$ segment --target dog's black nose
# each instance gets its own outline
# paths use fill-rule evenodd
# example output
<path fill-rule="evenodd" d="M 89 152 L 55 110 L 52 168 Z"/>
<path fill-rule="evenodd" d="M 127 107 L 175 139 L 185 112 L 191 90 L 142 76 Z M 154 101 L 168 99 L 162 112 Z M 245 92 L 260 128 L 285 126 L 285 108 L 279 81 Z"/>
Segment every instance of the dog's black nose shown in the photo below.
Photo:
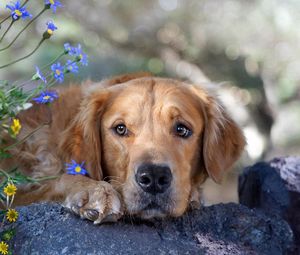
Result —
<path fill-rule="evenodd" d="M 135 176 L 137 184 L 146 192 L 154 195 L 158 193 L 162 193 L 166 191 L 171 184 L 172 179 L 172 175 L 171 171 L 169 167 L 160 165 L 152 164 L 141 164 L 143 165 L 139 166 Z"/>

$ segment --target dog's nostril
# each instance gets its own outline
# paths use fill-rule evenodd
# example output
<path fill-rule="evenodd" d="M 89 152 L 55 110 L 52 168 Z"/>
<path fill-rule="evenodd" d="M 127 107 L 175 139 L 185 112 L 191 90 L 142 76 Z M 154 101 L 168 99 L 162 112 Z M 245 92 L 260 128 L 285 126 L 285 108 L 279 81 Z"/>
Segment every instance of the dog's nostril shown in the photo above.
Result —
<path fill-rule="evenodd" d="M 168 178 L 164 176 L 162 178 L 161 176 L 158 180 L 158 184 L 162 186 L 168 184 L 169 182 Z"/>
<path fill-rule="evenodd" d="M 141 176 L 139 179 L 139 183 L 144 185 L 148 185 L 151 184 L 151 179 L 149 177 L 145 176 Z"/>

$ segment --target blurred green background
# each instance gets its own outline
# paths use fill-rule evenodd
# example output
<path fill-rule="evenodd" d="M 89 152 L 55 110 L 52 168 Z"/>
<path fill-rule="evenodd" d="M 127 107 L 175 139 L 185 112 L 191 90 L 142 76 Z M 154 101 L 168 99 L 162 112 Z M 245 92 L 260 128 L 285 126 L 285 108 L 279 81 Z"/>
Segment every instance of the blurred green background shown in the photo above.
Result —
<path fill-rule="evenodd" d="M 81 43 L 89 57 L 89 66 L 81 69 L 80 75 L 69 79 L 67 83 L 72 81 L 79 82 L 86 79 L 91 79 L 97 81 L 120 73 L 147 70 L 157 75 L 172 77 L 215 88 L 232 115 L 243 128 L 248 142 L 245 164 L 282 155 L 300 155 L 300 35 L 299 31 L 300 17 L 300 0 L 294 0 L 239 0 L 133 0 L 129 1 L 117 0 L 73 0 L 71 1 L 61 1 L 64 6 L 54 14 L 50 10 L 25 32 L 11 50 L 0 53 L 0 63 L 3 64 L 23 55 L 33 49 L 45 29 L 45 22 L 52 19 L 59 28 L 50 39 L 33 57 L 0 72 L 0 79 L 19 80 L 29 79 L 34 72 L 34 66 L 45 64 L 62 51 L 64 42 Z M 38 13 L 43 7 L 43 0 L 30 0 L 27 6 L 32 15 Z M 5 5 L 10 1 L 0 1 L 0 20 L 7 16 Z M 13 29 L 20 29 L 25 22 L 18 21 Z M 3 45 L 13 39 L 13 33 L 9 33 Z M 4 31 L 5 24 L 0 31 Z"/>

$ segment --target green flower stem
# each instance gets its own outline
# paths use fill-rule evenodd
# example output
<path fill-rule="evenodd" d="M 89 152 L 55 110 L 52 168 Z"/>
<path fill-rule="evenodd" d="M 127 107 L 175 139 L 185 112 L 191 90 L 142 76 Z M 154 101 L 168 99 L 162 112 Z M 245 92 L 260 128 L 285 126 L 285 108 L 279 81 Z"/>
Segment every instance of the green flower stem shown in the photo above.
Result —
<path fill-rule="evenodd" d="M 12 85 L 12 86 L 16 86 L 16 87 L 20 88 L 24 86 L 32 81 L 32 79 L 28 79 L 30 80 L 24 81 L 20 84 L 16 84 L 20 81 L 15 81 Z"/>
<path fill-rule="evenodd" d="M 34 54 L 46 39 L 42 38 L 41 40 L 32 52 L 23 57 L 16 60 L 12 62 L 2 66 L 0 66 L 0 69 L 2 69 L 9 66 L 21 61 L 29 57 Z"/>
<path fill-rule="evenodd" d="M 11 177 L 7 174 L 4 170 L 0 169 L 0 175 L 1 175 L 5 176 L 9 181 Z"/>
<path fill-rule="evenodd" d="M 4 225 L 6 218 L 4 214 L 3 219 L 0 226 L 1 228 L 2 229 Z M 7 210 L 7 207 L 3 202 L 5 210 Z"/>
<path fill-rule="evenodd" d="M 41 84 L 39 85 L 35 88 L 28 91 L 29 94 L 27 98 L 25 99 L 23 104 L 27 102 L 29 102 L 30 99 L 39 94 L 43 91 L 46 85 Z"/>
<path fill-rule="evenodd" d="M 7 208 L 11 208 L 15 197 L 15 195 L 13 195 L 12 198 L 11 198 Z"/>
<path fill-rule="evenodd" d="M 69 65 L 73 64 L 74 63 L 79 63 L 77 62 L 81 61 L 76 59 L 72 61 Z"/>
<path fill-rule="evenodd" d="M 58 178 L 61 175 L 57 175 L 53 176 L 48 176 L 37 178 L 33 178 L 28 176 L 24 176 L 25 179 L 31 182 L 38 182 L 50 180 Z M 4 175 L 8 180 L 8 182 L 10 182 L 14 183 L 13 178 L 14 177 L 12 177 L 2 169 L 0 169 L 0 175 Z"/>
<path fill-rule="evenodd" d="M 11 15 L 8 16 L 1 21 L 0 24 L 0 30 L 1 28 L 2 23 L 3 23 L 11 17 Z"/>
<path fill-rule="evenodd" d="M 5 32 L 3 34 L 1 38 L 0 39 L 0 43 L 1 43 L 5 36 L 8 32 L 12 26 L 15 20 L 12 20 Z"/>
<path fill-rule="evenodd" d="M 1 49 L 0 48 L 0 52 L 5 50 L 9 48 L 18 38 L 32 23 L 44 13 L 47 9 L 45 6 L 44 9 L 39 13 L 28 23 L 27 24 L 16 36 L 11 42 L 10 44 L 5 47 Z"/>
<path fill-rule="evenodd" d="M 55 176 L 49 176 L 38 178 L 36 178 L 26 177 L 26 179 L 32 182 L 40 182 L 50 180 L 55 179 L 59 177 L 59 175 Z"/>
<path fill-rule="evenodd" d="M 30 100 L 35 96 L 39 94 L 43 89 L 41 86 L 38 86 L 38 87 L 34 89 L 31 89 L 27 92 L 29 93 L 27 98 L 21 103 L 23 104 L 27 103 L 29 102 L 30 104 Z"/>
<path fill-rule="evenodd" d="M 47 88 L 49 88 L 53 86 L 56 82 L 55 78 L 53 76 L 50 81 L 47 85 Z"/>
<path fill-rule="evenodd" d="M 28 102 L 32 97 L 37 95 L 41 90 L 42 92 L 42 88 L 39 86 L 38 85 L 35 89 L 31 90 L 28 96 L 23 100 L 22 104 L 24 104 Z"/>
<path fill-rule="evenodd" d="M 44 123 L 38 127 L 31 132 L 23 138 L 15 143 L 4 148 L 3 147 L 3 151 L 7 151 L 16 146 L 23 143 L 24 142 L 36 132 L 42 128 L 46 125 L 48 125 L 51 123 Z"/>
<path fill-rule="evenodd" d="M 6 211 L 1 208 L 6 208 L 5 207 L 5 204 L 2 200 L 1 198 L 0 200 L 1 204 L 0 207 L 1 211 Z M 1 226 L 2 229 L 3 226 L 3 222 L 0 226 Z M 1 206 L 2 204 L 2 207 Z"/>
<path fill-rule="evenodd" d="M 44 66 L 40 69 L 42 71 L 54 63 L 62 57 L 63 56 L 67 54 L 64 52 L 62 53 L 56 57 L 49 63 Z M 21 87 L 22 87 L 29 83 L 29 82 L 34 81 L 34 79 L 30 79 L 16 86 Z M 51 75 L 53 74 L 51 73 L 47 74 L 49 75 L 45 75 L 45 78 L 47 78 Z M 32 77 L 35 75 L 33 74 L 31 77 Z"/>
<path fill-rule="evenodd" d="M 27 3 L 28 1 L 29 3 L 29 0 L 25 0 L 23 4 L 20 6 L 22 7 L 26 5 Z"/>
<path fill-rule="evenodd" d="M 49 63 L 44 66 L 40 69 L 41 71 L 45 69 L 56 62 L 58 60 L 63 56 L 67 54 L 64 52 L 59 55 Z"/>
<path fill-rule="evenodd" d="M 44 66 L 40 69 L 42 71 L 53 64 L 62 57 L 68 53 L 62 52 L 61 54 L 56 57 L 50 62 Z M 36 81 L 32 78 L 28 80 L 17 85 L 17 87 L 22 87 L 29 83 L 29 82 L 34 81 Z M 53 73 L 48 73 L 50 74 L 45 75 L 45 78 L 47 78 L 52 75 L 52 74 Z M 52 82 L 54 78 L 52 77 L 54 76 L 52 76 L 50 82 L 48 80 L 48 83 Z M 31 77 L 32 77 L 35 75 L 33 74 Z M 47 87 L 49 87 L 48 85 Z"/>

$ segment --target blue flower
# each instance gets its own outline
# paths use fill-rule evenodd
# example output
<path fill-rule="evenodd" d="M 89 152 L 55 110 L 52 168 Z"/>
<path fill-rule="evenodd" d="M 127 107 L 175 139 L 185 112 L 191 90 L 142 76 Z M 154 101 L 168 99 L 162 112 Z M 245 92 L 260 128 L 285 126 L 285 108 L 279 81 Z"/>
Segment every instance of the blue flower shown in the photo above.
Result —
<path fill-rule="evenodd" d="M 75 52 L 76 52 L 75 55 L 77 59 L 81 64 L 86 66 L 88 65 L 88 61 L 87 54 L 86 54 L 82 51 L 81 46 L 82 45 L 78 44 L 77 48 L 74 48 Z"/>
<path fill-rule="evenodd" d="M 19 0 L 14 4 L 10 5 L 6 5 L 6 9 L 7 8 L 11 10 L 11 16 L 13 19 L 14 20 L 19 20 L 17 19 L 22 18 L 24 19 L 28 17 L 32 17 L 32 15 L 27 11 L 25 7 L 22 7 L 20 2 Z"/>
<path fill-rule="evenodd" d="M 41 93 L 38 97 L 32 99 L 37 103 L 42 104 L 52 103 L 50 102 L 52 102 L 59 97 L 58 96 L 58 95 L 56 91 L 45 91 Z"/>
<path fill-rule="evenodd" d="M 83 52 L 80 44 L 76 47 L 71 46 L 70 43 L 65 43 L 64 45 L 65 53 L 75 57 L 77 58 L 75 59 L 83 65 L 88 65 L 88 59 L 87 54 L 86 54 Z"/>
<path fill-rule="evenodd" d="M 80 164 L 79 164 L 74 160 L 72 160 L 72 163 L 66 163 L 66 166 L 67 174 L 76 175 L 80 174 L 81 175 L 88 175 L 88 174 L 87 170 L 83 168 L 84 162 L 83 162 Z"/>
<path fill-rule="evenodd" d="M 78 73 L 78 69 L 79 70 L 77 63 L 76 65 L 76 62 L 69 60 L 68 60 L 66 64 L 67 71 L 71 72 L 72 73 Z"/>
<path fill-rule="evenodd" d="M 62 3 L 61 5 L 60 1 L 56 0 L 45 0 L 45 5 L 49 6 L 49 9 L 50 7 L 53 11 L 53 13 L 55 13 L 57 8 L 60 7 L 62 7 Z"/>
<path fill-rule="evenodd" d="M 73 48 L 70 44 L 71 43 L 66 43 L 64 44 L 65 54 L 70 54 L 71 56 L 70 52 L 74 49 Z"/>
<path fill-rule="evenodd" d="M 70 55 L 71 56 L 77 56 L 78 50 L 76 47 L 71 46 L 71 44 L 69 43 L 65 43 L 64 45 L 65 53 Z M 79 46 L 81 47 L 79 43 L 78 47 Z"/>
<path fill-rule="evenodd" d="M 88 59 L 87 54 L 83 53 L 79 55 L 78 58 L 80 61 L 79 61 L 82 65 L 87 66 L 88 64 Z"/>
<path fill-rule="evenodd" d="M 45 24 L 47 24 L 47 33 L 51 35 L 52 35 L 55 30 L 57 30 L 57 28 L 52 21 L 49 21 Z"/>
<path fill-rule="evenodd" d="M 32 79 L 35 80 L 41 80 L 45 83 L 47 83 L 47 81 L 45 77 L 43 75 L 38 67 L 36 65 L 35 69 L 36 67 L 36 73 L 33 77 Z"/>
<path fill-rule="evenodd" d="M 51 70 L 53 71 L 54 78 L 60 83 L 62 83 L 64 80 L 64 68 L 59 62 L 57 63 L 56 63 L 51 66 Z"/>

